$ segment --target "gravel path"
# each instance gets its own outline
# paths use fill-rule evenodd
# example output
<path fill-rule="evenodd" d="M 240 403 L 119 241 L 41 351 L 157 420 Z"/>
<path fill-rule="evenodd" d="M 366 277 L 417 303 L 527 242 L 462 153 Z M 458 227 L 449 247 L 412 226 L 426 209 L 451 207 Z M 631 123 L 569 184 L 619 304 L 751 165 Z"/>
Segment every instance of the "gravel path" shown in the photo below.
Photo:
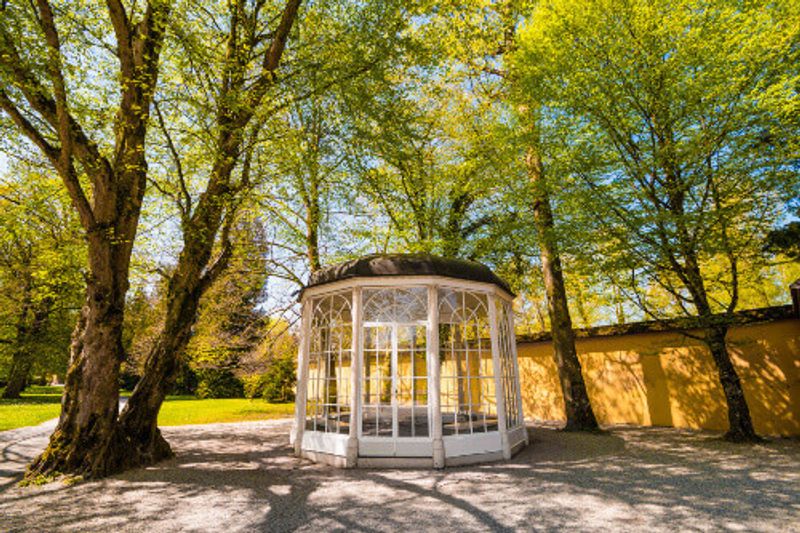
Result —
<path fill-rule="evenodd" d="M 58 482 L 42 487 L 20 488 L 15 486 L 26 461 L 44 446 L 51 424 L 0 433 L 0 531 L 15 531 L 300 531 L 549 530 L 752 530 L 800 532 L 800 440 L 780 440 L 753 447 L 730 445 L 708 434 L 668 429 L 613 428 L 607 435 L 579 435 L 532 427 L 532 445 L 508 462 L 443 470 L 338 470 L 294 458 L 288 445 L 289 420 L 273 421 L 166 428 L 164 432 L 179 456 L 156 466 L 70 487 Z"/>

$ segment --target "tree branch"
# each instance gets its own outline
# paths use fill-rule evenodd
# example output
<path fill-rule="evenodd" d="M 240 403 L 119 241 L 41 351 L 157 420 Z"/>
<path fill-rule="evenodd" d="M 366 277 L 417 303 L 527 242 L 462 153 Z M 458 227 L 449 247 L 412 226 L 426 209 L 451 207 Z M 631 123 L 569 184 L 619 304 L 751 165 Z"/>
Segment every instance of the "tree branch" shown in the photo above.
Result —
<path fill-rule="evenodd" d="M 106 3 L 111 21 L 115 32 L 117 43 L 117 47 L 116 54 L 120 62 L 123 84 L 126 80 L 132 81 L 135 71 L 134 66 L 133 53 L 131 47 L 131 36 L 128 16 L 124 7 L 119 0 L 107 0 Z"/>
<path fill-rule="evenodd" d="M 201 296 L 227 268 L 233 253 L 233 247 L 230 233 L 235 217 L 235 212 L 229 209 L 222 229 L 221 242 L 222 250 L 217 258 L 211 266 L 207 270 L 200 280 L 198 285 Z"/>
<path fill-rule="evenodd" d="M 91 229 L 95 223 L 94 214 L 81 186 L 71 161 L 62 167 L 59 149 L 52 146 L 42 135 L 22 114 L 1 88 L 0 91 L 0 106 L 11 118 L 15 124 L 43 153 L 59 171 L 61 177 L 79 214 L 84 229 Z"/>
<path fill-rule="evenodd" d="M 287 0 L 286 4 L 282 13 L 280 22 L 275 32 L 269 48 L 265 54 L 262 66 L 262 71 L 260 75 L 253 85 L 248 96 L 248 108 L 252 110 L 262 99 L 267 89 L 276 80 L 276 71 L 278 67 L 285 48 L 288 37 L 297 16 L 297 13 L 302 0 Z"/>
<path fill-rule="evenodd" d="M 54 91 L 58 133 L 61 145 L 59 157 L 59 166 L 65 174 L 68 168 L 72 165 L 73 143 L 70 124 L 71 121 L 67 105 L 66 85 L 63 77 L 59 34 L 54 21 L 52 9 L 47 0 L 37 0 L 40 16 L 39 20 L 48 46 L 48 69 Z"/>
<path fill-rule="evenodd" d="M 167 128 L 164 119 L 157 101 L 155 99 L 153 103 L 159 125 L 165 137 L 169 151 L 173 159 L 178 177 L 183 201 L 178 200 L 178 205 L 185 219 L 189 218 L 192 208 L 192 200 L 187 188 L 181 161 L 180 157 Z"/>

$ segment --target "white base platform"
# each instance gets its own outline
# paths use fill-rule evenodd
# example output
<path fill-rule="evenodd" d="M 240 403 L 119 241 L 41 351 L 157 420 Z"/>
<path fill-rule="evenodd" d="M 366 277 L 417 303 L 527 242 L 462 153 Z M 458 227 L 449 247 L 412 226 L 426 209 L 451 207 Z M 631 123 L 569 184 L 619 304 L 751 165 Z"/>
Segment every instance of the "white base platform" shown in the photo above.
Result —
<path fill-rule="evenodd" d="M 325 434 L 314 432 L 306 432 L 303 436 L 303 446 L 299 455 L 309 460 L 338 468 L 396 468 L 429 469 L 434 468 L 433 458 L 421 456 L 403 456 L 393 455 L 389 456 L 373 455 L 365 456 L 360 454 L 352 464 L 347 464 L 345 435 Z M 481 435 L 456 437 L 445 437 L 445 467 L 458 466 L 500 461 L 504 460 L 503 451 L 499 447 L 499 433 L 490 433 Z M 526 430 L 522 427 L 509 432 L 512 457 L 527 445 Z M 375 451 L 368 448 L 370 453 Z"/>

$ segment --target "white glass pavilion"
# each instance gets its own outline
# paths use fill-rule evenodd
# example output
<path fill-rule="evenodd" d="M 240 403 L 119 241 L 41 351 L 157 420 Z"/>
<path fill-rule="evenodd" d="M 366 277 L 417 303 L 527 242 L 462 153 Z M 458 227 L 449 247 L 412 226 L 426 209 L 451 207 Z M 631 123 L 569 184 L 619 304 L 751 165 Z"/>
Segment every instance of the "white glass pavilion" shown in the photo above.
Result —
<path fill-rule="evenodd" d="M 522 410 L 514 335 L 513 296 L 506 283 L 481 264 L 426 255 L 373 255 L 318 271 L 301 294 L 302 316 L 295 422 L 291 436 L 297 455 L 339 466 L 443 466 L 508 458 L 528 443 Z"/>

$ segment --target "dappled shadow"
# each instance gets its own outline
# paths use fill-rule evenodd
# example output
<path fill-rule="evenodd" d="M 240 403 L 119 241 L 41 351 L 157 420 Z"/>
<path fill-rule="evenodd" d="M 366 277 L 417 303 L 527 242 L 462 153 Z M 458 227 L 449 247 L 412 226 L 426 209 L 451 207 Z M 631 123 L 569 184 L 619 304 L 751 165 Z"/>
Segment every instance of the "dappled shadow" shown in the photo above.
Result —
<path fill-rule="evenodd" d="M 576 342 L 589 394 L 595 413 L 601 423 L 703 428 L 724 431 L 728 428 L 726 403 L 714 360 L 703 342 L 674 331 L 580 338 Z M 797 320 L 791 319 L 731 328 L 727 340 L 729 351 L 740 378 L 757 433 L 764 435 L 800 435 L 800 370 L 796 356 L 800 349 Z M 525 415 L 537 420 L 564 420 L 563 402 L 550 342 L 532 342 L 519 345 L 520 374 Z"/>
<path fill-rule="evenodd" d="M 800 504 L 800 441 L 781 439 L 754 446 L 739 446 L 720 441 L 719 435 L 670 429 L 614 427 L 604 434 L 570 433 L 536 427 L 530 429 L 531 445 L 507 462 L 434 470 L 340 470 L 294 458 L 288 445 L 289 421 L 255 423 L 168 428 L 165 433 L 179 455 L 150 468 L 133 471 L 105 480 L 70 487 L 60 484 L 28 489 L 13 488 L 0 495 L 0 511 L 10 529 L 108 530 L 122 527 L 150 530 L 252 530 L 279 531 L 343 529 L 361 531 L 456 529 L 460 531 L 611 528 L 680 529 L 704 524 L 711 528 L 738 527 L 763 529 L 793 522 Z"/>
<path fill-rule="evenodd" d="M 756 431 L 762 434 L 800 435 L 800 362 L 797 357 L 800 352 L 800 322 L 794 319 L 762 325 L 753 325 L 736 329 L 728 336 L 728 344 L 742 382 L 746 398 L 752 414 Z"/>
<path fill-rule="evenodd" d="M 6 431 L 0 433 L 0 494 L 12 487 L 21 480 L 26 465 L 37 455 L 41 452 L 56 424 L 56 420 L 51 420 L 36 426 L 24 427 Z"/>

